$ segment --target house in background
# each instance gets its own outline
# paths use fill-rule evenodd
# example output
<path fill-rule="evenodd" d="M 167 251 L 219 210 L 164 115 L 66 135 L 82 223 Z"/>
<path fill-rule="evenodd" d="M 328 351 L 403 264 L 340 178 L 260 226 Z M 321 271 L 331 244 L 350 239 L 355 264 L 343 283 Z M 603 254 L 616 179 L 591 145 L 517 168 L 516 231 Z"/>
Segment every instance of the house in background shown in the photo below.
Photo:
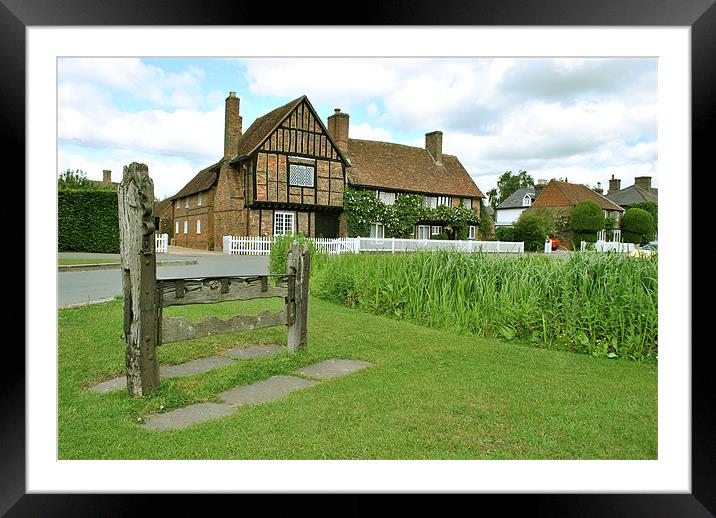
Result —
<path fill-rule="evenodd" d="M 526 209 L 532 206 L 536 196 L 535 191 L 535 187 L 529 187 L 516 190 L 495 208 L 495 227 L 506 226 L 512 226 Z"/>
<path fill-rule="evenodd" d="M 337 139 L 340 145 L 345 145 L 344 150 L 350 162 L 350 166 L 347 171 L 349 184 L 353 187 L 374 190 L 377 198 L 387 205 L 392 205 L 398 197 L 404 194 L 417 194 L 425 196 L 425 205 L 432 208 L 444 205 L 453 207 L 462 206 L 475 211 L 479 218 L 481 200 L 484 196 L 457 157 L 442 153 L 443 133 L 438 130 L 425 134 L 425 148 L 385 142 L 357 139 Z M 421 220 L 416 223 L 413 238 L 428 239 L 443 232 L 444 221 Z M 385 234 L 384 222 L 376 221 L 371 224 L 370 237 L 382 238 Z M 468 239 L 477 239 L 477 226 L 468 226 Z M 348 134 L 348 119 L 346 115 L 342 136 Z"/>
<path fill-rule="evenodd" d="M 636 177 L 633 185 L 620 190 L 621 179 L 616 179 L 613 174 L 609 182 L 609 189 L 606 197 L 611 201 L 626 209 L 634 205 L 645 202 L 653 202 L 658 204 L 658 189 L 651 186 L 652 177 L 648 176 Z"/>
<path fill-rule="evenodd" d="M 367 140 L 349 139 L 349 116 L 338 109 L 327 120 L 326 128 L 306 96 L 302 96 L 256 119 L 246 132 L 242 131 L 239 98 L 231 91 L 225 102 L 224 155 L 222 159 L 202 170 L 172 197 L 171 217 L 174 227 L 174 244 L 195 248 L 221 249 L 224 235 L 253 236 L 271 236 L 289 233 L 298 233 L 313 237 L 335 237 L 347 235 L 342 201 L 346 181 L 357 187 L 375 190 L 377 198 L 390 205 L 402 192 L 426 195 L 426 203 L 434 207 L 440 205 L 463 205 L 476 211 L 479 217 L 480 201 L 484 196 L 456 157 L 442 153 L 442 132 L 427 133 L 425 148 Z M 425 221 L 416 226 L 416 237 L 426 238 L 442 230 L 441 222 Z M 383 222 L 373 222 L 370 235 L 383 236 Z M 476 235 L 476 227 L 470 227 L 471 238 Z"/>
<path fill-rule="evenodd" d="M 173 201 L 170 197 L 156 203 L 154 207 L 154 214 L 155 218 L 159 218 L 159 225 L 156 232 L 163 234 L 166 233 L 171 237 L 173 234 L 173 223 L 172 219 L 173 209 Z"/>
<path fill-rule="evenodd" d="M 109 189 L 117 190 L 118 186 L 119 186 L 119 182 L 112 182 L 111 177 L 111 170 L 103 170 L 103 180 L 90 180 L 88 181 L 98 187 Z"/>
<path fill-rule="evenodd" d="M 615 216 L 619 221 L 625 209 L 585 185 L 565 182 L 552 179 L 537 196 L 530 210 L 542 208 L 549 210 L 559 217 L 568 217 L 579 202 L 586 200 L 592 200 L 603 209 L 605 217 Z M 571 248 L 572 237 L 571 230 L 558 235 L 561 245 L 567 248 Z"/>

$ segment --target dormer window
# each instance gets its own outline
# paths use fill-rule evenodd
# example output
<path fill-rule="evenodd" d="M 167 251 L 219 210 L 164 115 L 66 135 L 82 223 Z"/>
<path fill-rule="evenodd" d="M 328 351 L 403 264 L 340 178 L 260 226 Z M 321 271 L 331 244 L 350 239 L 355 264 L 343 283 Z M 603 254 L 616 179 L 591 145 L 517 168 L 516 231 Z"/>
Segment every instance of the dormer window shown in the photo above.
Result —
<path fill-rule="evenodd" d="M 522 206 L 526 207 L 530 207 L 532 203 L 532 197 L 528 194 L 527 194 L 523 197 L 522 202 Z"/>

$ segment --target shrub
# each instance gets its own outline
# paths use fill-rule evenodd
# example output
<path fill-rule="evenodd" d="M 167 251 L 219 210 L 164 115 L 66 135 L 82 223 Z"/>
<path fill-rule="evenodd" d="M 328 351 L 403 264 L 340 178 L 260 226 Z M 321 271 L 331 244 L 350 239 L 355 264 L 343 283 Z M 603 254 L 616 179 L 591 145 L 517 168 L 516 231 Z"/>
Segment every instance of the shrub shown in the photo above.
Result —
<path fill-rule="evenodd" d="M 640 244 L 648 243 L 650 239 L 654 234 L 654 229 L 653 218 L 650 213 L 643 209 L 639 208 L 630 208 L 625 213 L 622 220 L 623 240 L 629 242 Z"/>
<path fill-rule="evenodd" d="M 58 190 L 58 251 L 106 253 L 119 253 L 119 244 L 118 197 L 116 190 Z"/>
<path fill-rule="evenodd" d="M 514 236 L 514 227 L 496 227 L 495 233 L 498 241 L 515 241 Z"/>
<path fill-rule="evenodd" d="M 281 236 L 276 236 L 271 244 L 270 260 L 269 265 L 269 272 L 272 274 L 285 274 L 288 255 L 293 242 L 297 241 L 308 246 L 311 256 L 315 257 L 317 252 L 315 244 L 303 235 L 283 235 Z"/>
<path fill-rule="evenodd" d="M 514 234 L 513 236 L 515 241 L 523 241 L 525 249 L 531 251 L 542 250 L 549 231 L 548 223 L 543 214 L 528 211 L 524 211 L 514 226 Z"/>
<path fill-rule="evenodd" d="M 580 247 L 581 241 L 586 241 L 584 242 L 592 243 L 596 242 L 598 237 L 596 232 L 574 232 L 572 241 L 574 249 L 579 249 Z"/>
<path fill-rule="evenodd" d="M 653 220 L 653 232 L 650 233 L 647 238 L 647 242 L 653 240 L 658 229 L 658 204 L 654 202 L 644 202 L 632 205 L 630 208 L 639 208 L 644 210 L 648 212 L 652 216 Z"/>
<path fill-rule="evenodd" d="M 578 203 L 572 211 L 570 218 L 571 229 L 576 233 L 590 233 L 597 232 L 605 228 L 605 218 L 603 210 L 597 203 L 591 200 L 585 200 Z"/>

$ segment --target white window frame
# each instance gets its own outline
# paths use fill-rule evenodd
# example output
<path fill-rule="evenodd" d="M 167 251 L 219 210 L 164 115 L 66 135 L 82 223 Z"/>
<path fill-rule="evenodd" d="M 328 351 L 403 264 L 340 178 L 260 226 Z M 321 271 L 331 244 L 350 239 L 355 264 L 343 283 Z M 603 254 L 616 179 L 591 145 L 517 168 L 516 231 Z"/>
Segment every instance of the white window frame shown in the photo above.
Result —
<path fill-rule="evenodd" d="M 179 234 L 179 222 L 178 219 L 175 223 L 175 234 Z"/>
<path fill-rule="evenodd" d="M 185 220 L 184 223 L 184 234 L 188 234 L 188 220 Z"/>
<path fill-rule="evenodd" d="M 523 197 L 522 202 L 522 206 L 525 207 L 530 207 L 532 203 L 532 198 L 529 194 L 525 194 Z"/>
<path fill-rule="evenodd" d="M 430 229 L 431 231 L 430 225 L 417 225 L 416 230 L 416 238 L 420 240 L 425 240 L 430 239 Z M 425 231 L 425 237 L 421 237 L 421 231 Z"/>
<path fill-rule="evenodd" d="M 197 235 L 201 234 L 201 220 L 199 219 L 197 219 L 196 232 Z"/>
<path fill-rule="evenodd" d="M 471 225 L 472 226 L 468 226 L 468 239 L 473 240 L 475 239 L 476 229 L 476 227 Z"/>
<path fill-rule="evenodd" d="M 189 208 L 189 196 L 188 196 L 186 197 L 185 198 L 185 208 Z"/>
<path fill-rule="evenodd" d="M 376 191 L 377 197 L 383 204 L 388 205 L 394 205 L 395 203 L 396 197 L 395 193 L 391 192 L 381 191 Z"/>
<path fill-rule="evenodd" d="M 442 231 L 442 226 L 431 226 L 431 236 L 440 234 Z"/>
<path fill-rule="evenodd" d="M 437 198 L 432 196 L 426 196 L 424 200 L 424 206 L 430 208 L 436 208 L 437 206 Z"/>
<path fill-rule="evenodd" d="M 293 235 L 295 232 L 295 223 L 296 217 L 294 212 L 284 211 L 277 211 L 274 213 L 273 232 L 273 236 L 284 235 Z M 290 232 L 286 232 L 290 223 Z"/>
<path fill-rule="evenodd" d="M 202 201 L 203 196 L 201 195 L 204 194 L 200 192 L 197 196 L 197 206 L 202 206 L 202 205 L 203 199 Z"/>
<path fill-rule="evenodd" d="M 377 239 L 380 243 L 384 239 L 385 229 L 385 225 L 381 222 L 371 222 L 370 227 L 370 238 Z"/>
<path fill-rule="evenodd" d="M 451 206 L 452 204 L 452 197 L 448 196 L 437 196 L 436 206 Z"/>
<path fill-rule="evenodd" d="M 471 209 L 473 208 L 473 199 L 471 198 L 467 198 L 463 197 L 462 199 L 461 197 L 461 202 L 462 206 L 466 208 Z"/>

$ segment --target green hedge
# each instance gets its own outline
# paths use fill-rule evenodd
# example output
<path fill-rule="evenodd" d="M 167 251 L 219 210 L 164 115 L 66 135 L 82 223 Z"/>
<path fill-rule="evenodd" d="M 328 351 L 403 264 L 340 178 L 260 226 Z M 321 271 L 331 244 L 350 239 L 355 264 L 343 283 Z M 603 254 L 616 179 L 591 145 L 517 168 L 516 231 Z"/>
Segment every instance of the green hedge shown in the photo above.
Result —
<path fill-rule="evenodd" d="M 110 190 L 58 190 L 58 247 L 59 251 L 107 253 L 119 253 L 118 195 L 116 191 Z"/>
<path fill-rule="evenodd" d="M 654 221 L 652 215 L 644 209 L 638 208 L 630 208 L 625 213 L 622 219 L 623 241 L 641 244 L 647 243 L 653 238 L 654 232 Z"/>
<path fill-rule="evenodd" d="M 576 233 L 586 233 L 597 232 L 605 228 L 605 218 L 604 213 L 600 206 L 595 202 L 591 200 L 585 200 L 578 203 L 572 211 L 570 218 L 571 229 Z"/>

